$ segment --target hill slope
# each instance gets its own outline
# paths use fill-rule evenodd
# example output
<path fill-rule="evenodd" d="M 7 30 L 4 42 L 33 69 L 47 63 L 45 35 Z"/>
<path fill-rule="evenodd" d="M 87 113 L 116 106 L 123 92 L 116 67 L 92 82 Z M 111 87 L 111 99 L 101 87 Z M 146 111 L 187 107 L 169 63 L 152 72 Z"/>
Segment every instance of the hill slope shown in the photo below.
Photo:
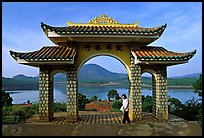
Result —
<path fill-rule="evenodd" d="M 112 83 L 116 83 L 128 86 L 129 85 L 128 76 L 127 74 L 121 73 L 116 73 L 109 71 L 102 67 L 98 65 L 94 64 L 85 64 L 81 69 L 78 76 L 79 78 L 79 84 L 102 84 L 112 82 Z M 39 78 L 38 76 L 34 77 L 29 77 L 22 74 L 18 74 L 20 75 L 17 75 L 12 78 L 8 78 L 2 77 L 2 88 L 6 90 L 10 90 L 29 89 L 38 89 L 38 82 Z M 197 74 L 192 74 L 183 76 L 175 77 L 168 78 L 167 83 L 168 81 L 168 86 L 192 86 L 192 85 L 198 78 L 200 74 L 201 73 L 195 73 Z M 57 83 L 65 83 L 67 77 L 63 74 L 56 74 L 54 78 L 54 82 Z M 151 85 L 152 81 L 152 77 L 143 77 L 142 75 L 142 85 Z"/>
<path fill-rule="evenodd" d="M 94 64 L 87 64 L 83 66 L 79 72 L 79 82 L 82 83 L 95 83 L 106 82 L 110 82 L 119 80 L 123 81 L 121 80 L 126 80 L 128 79 L 128 75 L 126 74 L 118 73 L 114 73 L 107 70 L 98 65 Z"/>

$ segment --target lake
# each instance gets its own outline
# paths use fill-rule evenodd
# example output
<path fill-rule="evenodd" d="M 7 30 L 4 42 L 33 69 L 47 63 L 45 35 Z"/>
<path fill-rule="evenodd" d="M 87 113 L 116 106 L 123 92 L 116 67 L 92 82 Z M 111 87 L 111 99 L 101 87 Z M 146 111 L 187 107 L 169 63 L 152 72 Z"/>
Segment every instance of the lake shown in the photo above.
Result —
<path fill-rule="evenodd" d="M 105 100 L 107 100 L 107 92 L 113 89 L 117 90 L 120 96 L 124 93 L 125 94 L 128 96 L 128 88 L 123 88 L 111 86 L 101 87 L 89 87 L 79 86 L 79 92 L 85 95 L 89 98 L 95 95 L 98 96 L 98 99 Z M 25 103 L 29 100 L 32 102 L 38 101 L 39 99 L 39 91 L 37 90 L 18 90 L 14 91 L 7 91 L 13 99 L 13 104 L 18 104 Z M 176 98 L 180 100 L 183 103 L 193 98 L 194 97 L 196 101 L 197 100 L 201 98 L 196 94 L 193 91 L 193 89 L 168 89 L 168 96 Z M 54 92 L 54 101 L 57 102 L 66 102 L 66 87 L 61 85 L 55 85 Z M 148 95 L 152 96 L 152 90 L 149 88 L 142 88 L 142 95 Z"/>

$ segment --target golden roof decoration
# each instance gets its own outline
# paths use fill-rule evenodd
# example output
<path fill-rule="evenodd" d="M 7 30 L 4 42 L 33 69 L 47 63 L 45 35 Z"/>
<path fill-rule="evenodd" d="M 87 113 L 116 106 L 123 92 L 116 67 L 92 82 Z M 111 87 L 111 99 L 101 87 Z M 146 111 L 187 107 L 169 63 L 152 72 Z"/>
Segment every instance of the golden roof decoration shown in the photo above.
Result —
<path fill-rule="evenodd" d="M 97 17 L 96 17 L 88 22 L 90 23 L 88 24 L 119 24 L 118 21 L 114 20 L 110 17 L 106 16 L 108 15 L 102 14 L 102 16 L 101 14 L 99 18 Z"/>
<path fill-rule="evenodd" d="M 98 17 L 94 17 L 94 18 L 88 21 L 90 22 L 86 24 L 82 23 L 81 24 L 79 23 L 75 23 L 69 22 L 67 21 L 68 26 L 111 26 L 126 27 L 138 27 L 138 22 L 136 22 L 132 24 L 119 24 L 118 21 L 115 20 L 110 17 L 106 16 L 108 15 L 102 14 Z"/>

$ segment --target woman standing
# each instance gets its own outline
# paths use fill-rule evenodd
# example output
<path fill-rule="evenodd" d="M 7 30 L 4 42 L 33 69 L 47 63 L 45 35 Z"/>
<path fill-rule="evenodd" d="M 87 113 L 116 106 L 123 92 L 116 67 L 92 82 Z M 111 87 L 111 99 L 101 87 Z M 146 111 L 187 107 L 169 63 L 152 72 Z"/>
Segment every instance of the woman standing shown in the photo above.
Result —
<path fill-rule="evenodd" d="M 124 113 L 123 122 L 122 121 L 123 124 L 127 122 L 126 121 L 129 123 L 131 123 L 128 115 L 128 105 L 129 105 L 127 97 L 125 94 L 121 94 L 123 95 L 121 96 L 123 101 L 122 100 L 123 109 Z"/>

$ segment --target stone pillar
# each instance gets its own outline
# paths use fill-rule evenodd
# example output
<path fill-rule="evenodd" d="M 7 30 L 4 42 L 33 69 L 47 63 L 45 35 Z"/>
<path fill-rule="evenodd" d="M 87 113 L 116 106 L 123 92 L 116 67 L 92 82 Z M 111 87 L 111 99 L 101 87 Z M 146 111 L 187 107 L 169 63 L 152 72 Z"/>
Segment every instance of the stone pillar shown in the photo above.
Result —
<path fill-rule="evenodd" d="M 78 86 L 77 73 L 76 64 L 72 65 L 70 65 L 68 66 L 67 75 L 67 122 L 68 124 L 72 123 L 77 122 L 78 118 Z"/>
<path fill-rule="evenodd" d="M 141 83 L 141 68 L 140 66 L 135 64 L 134 61 L 135 60 L 132 54 L 130 55 L 131 61 L 130 59 L 131 63 L 131 74 L 130 87 L 129 91 L 130 89 L 129 96 L 129 115 L 131 122 L 141 121 L 142 119 L 142 100 Z"/>
<path fill-rule="evenodd" d="M 155 75 L 157 74 L 152 74 L 152 113 L 154 117 L 156 114 L 156 79 Z"/>
<path fill-rule="evenodd" d="M 167 76 L 166 67 L 159 67 L 161 68 L 157 68 L 156 73 L 156 87 L 155 85 L 156 93 L 155 91 L 156 95 L 154 99 L 153 97 L 154 108 L 153 109 L 153 115 L 157 118 L 162 121 L 167 121 L 168 119 L 168 104 L 167 87 Z"/>
<path fill-rule="evenodd" d="M 48 122 L 52 120 L 54 115 L 53 98 L 53 83 L 52 79 L 50 75 L 50 71 L 48 67 L 44 66 L 40 66 L 39 81 L 39 121 L 42 122 Z"/>

